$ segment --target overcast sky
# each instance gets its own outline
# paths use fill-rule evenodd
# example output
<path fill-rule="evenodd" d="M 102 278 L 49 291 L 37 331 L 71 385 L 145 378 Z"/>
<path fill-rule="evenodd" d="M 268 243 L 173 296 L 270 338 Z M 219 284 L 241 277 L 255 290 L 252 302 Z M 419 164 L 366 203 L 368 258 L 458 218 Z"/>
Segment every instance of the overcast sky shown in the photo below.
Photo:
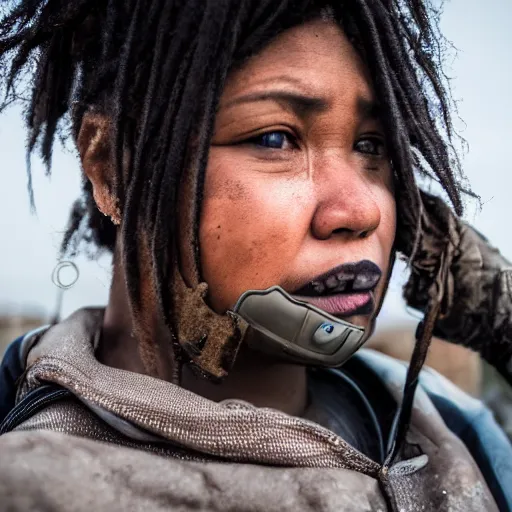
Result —
<path fill-rule="evenodd" d="M 483 204 L 481 211 L 471 204 L 465 217 L 498 246 L 507 257 L 512 258 L 512 241 L 510 226 L 512 215 L 512 58 L 512 31 L 509 24 L 512 19 L 512 0 L 450 0 L 445 6 L 442 27 L 446 35 L 459 50 L 457 58 L 449 66 L 454 96 L 458 101 L 459 115 L 466 124 L 459 123 L 459 131 L 469 144 L 469 151 L 463 161 L 464 169 L 474 191 L 481 196 Z M 56 264 L 59 244 L 71 204 L 79 194 L 80 176 L 75 154 L 56 148 L 51 180 L 45 177 L 43 168 L 36 158 L 32 161 L 38 216 L 30 215 L 26 185 L 24 136 L 19 111 L 12 109 L 0 119 L 0 241 L 0 309 L 14 311 L 28 308 L 46 315 L 53 310 L 56 299 L 56 290 L 51 281 L 51 274 Z M 64 314 L 69 313 L 80 306 L 103 304 L 106 300 L 110 281 L 109 258 L 96 262 L 88 262 L 79 257 L 80 278 L 76 286 L 64 295 Z M 400 285 L 403 273 L 399 272 L 392 284 L 384 310 L 383 322 L 387 324 L 410 320 L 400 300 Z"/>

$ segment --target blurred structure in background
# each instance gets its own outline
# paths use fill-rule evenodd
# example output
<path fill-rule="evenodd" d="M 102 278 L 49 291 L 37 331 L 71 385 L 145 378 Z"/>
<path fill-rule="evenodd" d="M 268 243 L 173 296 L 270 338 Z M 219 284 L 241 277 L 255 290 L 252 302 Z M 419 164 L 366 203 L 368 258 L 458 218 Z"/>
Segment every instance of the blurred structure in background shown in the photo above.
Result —
<path fill-rule="evenodd" d="M 47 323 L 47 319 L 43 315 L 33 314 L 11 313 L 0 311 L 0 360 L 8 344 L 20 336 L 34 329 L 42 326 Z"/>

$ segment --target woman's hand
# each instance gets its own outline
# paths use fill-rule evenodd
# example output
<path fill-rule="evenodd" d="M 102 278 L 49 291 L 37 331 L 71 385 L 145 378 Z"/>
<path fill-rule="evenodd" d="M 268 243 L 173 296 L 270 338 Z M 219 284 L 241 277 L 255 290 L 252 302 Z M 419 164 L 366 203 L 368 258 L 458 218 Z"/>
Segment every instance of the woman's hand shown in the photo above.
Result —
<path fill-rule="evenodd" d="M 421 222 L 423 233 L 411 262 L 411 275 L 404 289 L 404 296 L 408 305 L 424 312 L 432 295 L 436 290 L 443 289 L 443 296 L 440 313 L 434 329 L 434 334 L 448 341 L 465 346 L 480 353 L 482 357 L 498 369 L 512 382 L 512 265 L 479 233 L 455 215 L 440 198 L 421 192 L 424 209 Z M 398 248 L 409 258 L 412 251 L 412 245 Z M 445 272 L 440 268 L 446 266 Z M 435 283 L 435 279 L 443 281 Z"/>

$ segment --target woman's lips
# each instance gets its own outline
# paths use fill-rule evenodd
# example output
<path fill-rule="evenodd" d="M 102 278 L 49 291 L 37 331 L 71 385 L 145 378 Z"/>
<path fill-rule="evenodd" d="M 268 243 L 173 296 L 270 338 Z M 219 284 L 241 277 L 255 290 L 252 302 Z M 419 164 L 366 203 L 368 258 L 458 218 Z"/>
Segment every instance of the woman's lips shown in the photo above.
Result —
<path fill-rule="evenodd" d="M 372 292 L 366 292 L 362 293 L 356 293 L 328 295 L 316 297 L 292 296 L 297 300 L 308 303 L 334 316 L 346 317 L 358 315 L 370 315 L 374 309 L 374 301 Z"/>

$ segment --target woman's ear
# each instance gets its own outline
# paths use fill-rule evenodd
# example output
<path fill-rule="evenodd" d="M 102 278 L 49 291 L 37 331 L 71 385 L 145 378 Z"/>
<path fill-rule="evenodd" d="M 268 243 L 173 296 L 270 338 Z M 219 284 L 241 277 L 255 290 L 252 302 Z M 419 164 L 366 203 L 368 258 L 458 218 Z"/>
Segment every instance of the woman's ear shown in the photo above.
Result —
<path fill-rule="evenodd" d="M 83 169 L 86 176 L 92 184 L 94 199 L 99 210 L 106 216 L 110 217 L 113 223 L 118 226 L 121 222 L 121 212 L 119 206 L 119 199 L 114 192 L 117 179 L 113 156 L 113 151 L 109 118 L 99 113 L 86 113 L 83 118 L 77 141 L 77 145 L 80 155 Z"/>

